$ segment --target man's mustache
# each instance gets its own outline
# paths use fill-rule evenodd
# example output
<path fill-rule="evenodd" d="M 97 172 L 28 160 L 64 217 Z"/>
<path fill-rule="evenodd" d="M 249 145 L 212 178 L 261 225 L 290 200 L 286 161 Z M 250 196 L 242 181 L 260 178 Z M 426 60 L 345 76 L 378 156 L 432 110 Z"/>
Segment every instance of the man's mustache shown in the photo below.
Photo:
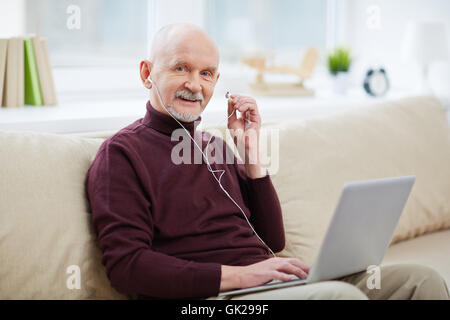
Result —
<path fill-rule="evenodd" d="M 201 92 L 195 93 L 195 94 L 187 90 L 177 90 L 175 94 L 175 98 L 181 98 L 189 100 L 197 101 L 197 100 L 201 102 L 201 104 L 203 104 L 204 98 Z"/>

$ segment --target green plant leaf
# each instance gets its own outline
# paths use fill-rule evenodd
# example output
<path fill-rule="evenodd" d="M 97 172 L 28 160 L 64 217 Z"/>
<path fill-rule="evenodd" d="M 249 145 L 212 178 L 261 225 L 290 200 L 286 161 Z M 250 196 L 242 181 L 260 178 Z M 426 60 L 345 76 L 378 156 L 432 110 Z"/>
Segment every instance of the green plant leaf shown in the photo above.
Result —
<path fill-rule="evenodd" d="M 329 52 L 327 60 L 329 72 L 334 75 L 335 75 L 339 72 L 348 72 L 351 64 L 352 60 L 350 53 L 350 49 L 346 47 L 341 46 L 337 46 L 330 54 Z"/>

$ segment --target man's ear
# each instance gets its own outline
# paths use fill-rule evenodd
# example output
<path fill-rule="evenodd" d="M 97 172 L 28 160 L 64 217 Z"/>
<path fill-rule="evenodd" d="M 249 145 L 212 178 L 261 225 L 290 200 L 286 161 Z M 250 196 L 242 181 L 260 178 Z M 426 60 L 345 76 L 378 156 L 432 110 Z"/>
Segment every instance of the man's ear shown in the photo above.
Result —
<path fill-rule="evenodd" d="M 215 82 L 217 83 L 219 79 L 220 75 L 220 73 L 217 73 L 216 79 Z"/>
<path fill-rule="evenodd" d="M 153 65 L 150 61 L 146 60 L 144 60 L 140 62 L 140 74 L 141 80 L 144 85 L 147 89 L 150 89 L 152 86 L 148 79 L 150 75 Z"/>

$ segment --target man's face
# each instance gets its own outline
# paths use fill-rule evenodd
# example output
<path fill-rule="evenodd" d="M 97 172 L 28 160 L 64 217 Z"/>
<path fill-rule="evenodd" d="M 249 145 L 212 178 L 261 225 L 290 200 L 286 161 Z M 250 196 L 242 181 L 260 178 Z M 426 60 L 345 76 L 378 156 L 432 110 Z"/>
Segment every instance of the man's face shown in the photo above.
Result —
<path fill-rule="evenodd" d="M 180 120 L 187 122 L 196 120 L 205 108 L 213 94 L 215 86 L 219 76 L 217 71 L 218 67 L 218 53 L 213 44 L 207 39 L 198 35 L 192 34 L 179 39 L 169 42 L 162 52 L 165 53 L 159 55 L 154 64 L 150 74 L 153 82 L 156 86 L 166 107 L 172 115 L 178 115 L 183 117 Z M 152 94 L 153 98 L 152 105 L 156 104 L 162 112 L 167 113 L 165 109 L 161 106 L 157 95 L 155 86 L 153 86 Z"/>

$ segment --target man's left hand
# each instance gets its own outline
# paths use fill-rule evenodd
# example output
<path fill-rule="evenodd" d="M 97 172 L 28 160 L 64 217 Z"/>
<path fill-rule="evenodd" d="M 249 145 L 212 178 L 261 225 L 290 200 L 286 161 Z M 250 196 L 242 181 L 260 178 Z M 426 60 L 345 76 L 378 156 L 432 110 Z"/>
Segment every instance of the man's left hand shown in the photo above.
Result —
<path fill-rule="evenodd" d="M 244 163 L 248 176 L 254 179 L 264 177 L 266 174 L 266 169 L 262 167 L 260 162 L 259 145 L 259 136 L 261 125 L 261 120 L 256 101 L 251 97 L 239 95 L 231 95 L 231 98 L 228 102 L 228 128 L 230 131 L 241 158 Z M 238 119 L 236 112 L 230 117 L 234 110 L 241 112 L 242 116 Z"/>

